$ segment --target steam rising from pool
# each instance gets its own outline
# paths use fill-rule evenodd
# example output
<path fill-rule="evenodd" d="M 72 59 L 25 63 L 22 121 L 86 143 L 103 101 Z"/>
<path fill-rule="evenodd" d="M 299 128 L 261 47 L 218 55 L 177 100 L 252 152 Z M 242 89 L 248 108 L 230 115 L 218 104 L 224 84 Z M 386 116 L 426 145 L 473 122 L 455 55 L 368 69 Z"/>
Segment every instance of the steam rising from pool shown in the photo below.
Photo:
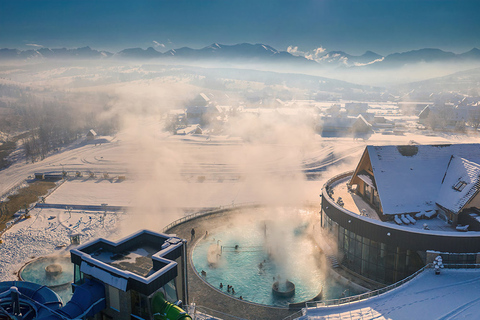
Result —
<path fill-rule="evenodd" d="M 228 219 L 227 225 L 213 227 L 208 231 L 208 235 L 198 242 L 193 252 L 192 258 L 195 269 L 202 278 L 214 287 L 234 297 L 252 302 L 268 305 L 287 307 L 289 303 L 296 303 L 310 300 L 316 297 L 323 290 L 324 298 L 338 298 L 345 289 L 327 278 L 328 270 L 325 266 L 323 257 L 312 236 L 313 226 L 318 218 L 315 211 L 311 211 L 291 208 L 260 208 L 243 212 Z M 272 287 L 278 281 L 278 288 L 285 287 L 286 281 L 290 281 L 295 287 L 295 293 L 290 297 L 273 296 Z M 269 217 L 266 221 L 257 217 Z"/>

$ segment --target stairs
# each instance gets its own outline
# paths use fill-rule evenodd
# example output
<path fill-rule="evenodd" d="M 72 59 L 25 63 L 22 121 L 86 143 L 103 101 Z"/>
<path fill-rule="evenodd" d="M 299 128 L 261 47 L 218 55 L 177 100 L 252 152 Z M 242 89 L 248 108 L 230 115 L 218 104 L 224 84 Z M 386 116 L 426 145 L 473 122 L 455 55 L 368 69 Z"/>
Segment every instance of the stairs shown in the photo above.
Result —
<path fill-rule="evenodd" d="M 326 256 L 328 260 L 330 263 L 331 267 L 335 269 L 335 268 L 339 268 L 340 266 L 340 265 L 337 260 L 335 256 L 331 255 L 328 255 Z"/>

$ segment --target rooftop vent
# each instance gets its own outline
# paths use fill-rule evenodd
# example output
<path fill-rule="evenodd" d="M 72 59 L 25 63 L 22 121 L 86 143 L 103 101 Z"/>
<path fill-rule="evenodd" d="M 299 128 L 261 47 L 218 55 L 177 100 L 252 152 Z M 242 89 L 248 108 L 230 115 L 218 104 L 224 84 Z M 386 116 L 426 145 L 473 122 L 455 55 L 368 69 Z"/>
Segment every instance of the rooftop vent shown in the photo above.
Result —
<path fill-rule="evenodd" d="M 418 146 L 414 145 L 407 145 L 403 146 L 397 146 L 397 149 L 401 155 L 408 157 L 410 157 L 415 156 L 418 152 Z"/>

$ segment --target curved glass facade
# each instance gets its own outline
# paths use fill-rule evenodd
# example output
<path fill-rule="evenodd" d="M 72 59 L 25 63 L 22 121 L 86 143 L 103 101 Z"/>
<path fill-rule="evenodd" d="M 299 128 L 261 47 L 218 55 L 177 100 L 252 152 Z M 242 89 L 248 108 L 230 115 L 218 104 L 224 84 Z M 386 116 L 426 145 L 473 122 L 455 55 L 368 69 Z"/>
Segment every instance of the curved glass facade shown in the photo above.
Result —
<path fill-rule="evenodd" d="M 372 240 L 367 237 L 361 236 L 351 231 L 340 226 L 329 218 L 322 209 L 321 214 L 321 220 L 322 228 L 330 233 L 337 241 L 339 254 L 342 265 L 361 276 L 383 284 L 388 284 L 396 282 L 408 276 L 424 266 L 425 264 L 418 253 L 414 251 L 399 247 L 390 245 Z"/>

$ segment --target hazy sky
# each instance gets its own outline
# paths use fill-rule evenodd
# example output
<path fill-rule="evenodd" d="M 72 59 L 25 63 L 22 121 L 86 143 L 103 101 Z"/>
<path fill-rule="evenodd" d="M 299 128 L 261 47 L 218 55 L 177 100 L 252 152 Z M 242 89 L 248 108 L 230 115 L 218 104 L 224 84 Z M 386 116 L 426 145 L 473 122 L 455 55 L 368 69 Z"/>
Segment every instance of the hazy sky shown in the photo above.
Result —
<path fill-rule="evenodd" d="M 331 0 L 278 0 L 274 1 L 250 0 L 189 0 L 156 0 L 152 1 L 136 0 L 89 1 L 85 0 L 28 1 L 16 0 L 0 0 L 0 49 L 5 47 L 23 49 L 45 46 L 50 48 L 65 47 L 69 48 L 85 46 L 115 52 L 125 48 L 153 46 L 160 51 L 187 46 L 198 48 L 214 43 L 231 44 L 247 42 L 268 44 L 281 51 L 292 45 L 306 51 L 321 47 L 327 50 L 342 50 L 352 54 L 360 54 L 368 50 L 383 54 L 427 47 L 433 47 L 460 53 L 480 46 L 480 0 L 357 0 L 353 1 Z"/>

